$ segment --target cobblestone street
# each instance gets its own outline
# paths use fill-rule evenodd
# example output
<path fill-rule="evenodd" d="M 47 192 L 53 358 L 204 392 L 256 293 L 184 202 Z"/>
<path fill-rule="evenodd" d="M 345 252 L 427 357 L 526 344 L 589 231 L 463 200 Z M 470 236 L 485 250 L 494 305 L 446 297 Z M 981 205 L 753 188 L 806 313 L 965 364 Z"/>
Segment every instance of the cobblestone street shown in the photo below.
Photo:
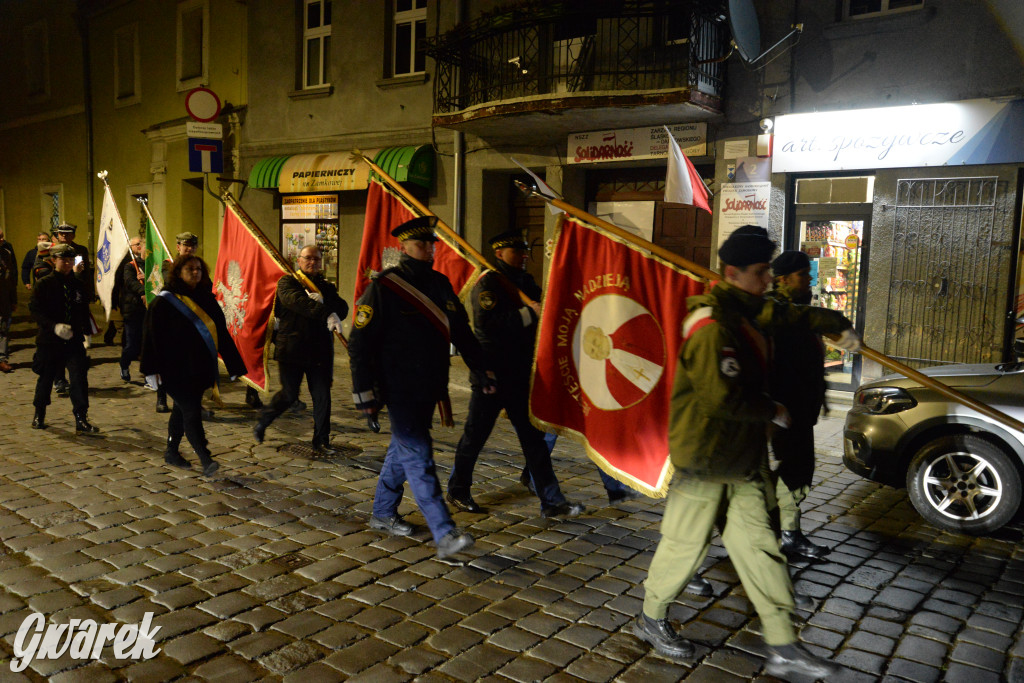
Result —
<path fill-rule="evenodd" d="M 763 661 L 758 621 L 717 539 L 703 571 L 716 590 L 710 599 L 683 595 L 669 614 L 699 646 L 695 660 L 677 664 L 651 652 L 628 628 L 642 606 L 643 580 L 657 540 L 663 501 L 645 498 L 609 506 L 598 472 L 579 446 L 561 438 L 554 451 L 555 470 L 568 497 L 588 506 L 583 517 L 567 521 L 542 519 L 538 502 L 517 480 L 523 461 L 508 422 L 502 418 L 476 469 L 475 497 L 487 513 L 454 515 L 477 540 L 463 561 L 441 562 L 408 492 L 401 511 L 418 529 L 412 538 L 392 538 L 366 528 L 377 475 L 389 437 L 386 416 L 380 434 L 371 433 L 352 406 L 347 358 L 339 348 L 333 393 L 333 443 L 348 452 L 331 463 L 310 459 L 311 413 L 285 414 L 270 427 L 263 445 L 255 445 L 250 431 L 255 419 L 239 383 L 223 386 L 224 406 L 205 425 L 220 471 L 211 479 L 163 464 L 166 416 L 154 412 L 155 395 L 142 386 L 135 363 L 130 385 L 118 378 L 117 347 L 98 345 L 91 350 L 89 420 L 103 431 L 96 437 L 76 437 L 68 399 L 53 397 L 44 432 L 30 429 L 34 327 L 22 314 L 12 329 L 12 374 L 0 375 L 3 404 L 0 428 L 0 681 L 303 681 L 700 681 L 758 681 Z M 805 504 L 805 533 L 834 550 L 821 562 L 792 566 L 796 588 L 816 599 L 813 611 L 799 611 L 804 644 L 847 668 L 833 681 L 1024 681 L 1024 555 L 1020 520 L 987 539 L 947 534 L 924 524 L 902 492 L 882 487 L 847 472 L 841 462 L 843 413 L 836 412 L 817 428 L 819 464 L 814 488 Z M 35 659 L 22 675 L 9 671 L 16 630 L 35 611 L 60 624 L 73 618 L 136 624 L 152 611 L 161 654 L 147 662 L 117 661 L 108 647 L 100 661 Z M 456 430 L 434 429 L 438 474 L 445 483 L 468 404 L 468 389 L 452 385 Z M 466 383 L 466 368 L 454 361 L 453 383 Z M 181 454 L 197 461 L 185 442 Z"/>

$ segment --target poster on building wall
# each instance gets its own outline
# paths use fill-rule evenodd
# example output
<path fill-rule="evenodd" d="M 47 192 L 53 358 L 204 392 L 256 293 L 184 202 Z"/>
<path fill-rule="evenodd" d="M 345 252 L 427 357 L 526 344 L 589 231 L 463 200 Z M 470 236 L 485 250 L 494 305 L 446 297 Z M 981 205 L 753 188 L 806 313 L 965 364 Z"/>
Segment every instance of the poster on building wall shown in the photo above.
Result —
<path fill-rule="evenodd" d="M 718 242 L 719 246 L 738 228 L 744 225 L 757 225 L 768 229 L 769 207 L 771 188 L 771 182 L 736 182 L 723 184 L 719 193 L 720 200 L 718 230 Z"/>
<path fill-rule="evenodd" d="M 571 164 L 666 158 L 668 154 L 668 137 L 663 126 L 574 133 L 568 136 L 567 163 Z M 688 157 L 705 156 L 707 152 L 706 138 L 707 124 L 702 122 L 670 125 L 669 129 L 682 150 Z"/>
<path fill-rule="evenodd" d="M 282 197 L 281 216 L 283 220 L 337 219 L 339 215 L 338 210 L 338 196 L 334 194 L 318 194 L 314 195 L 299 195 Z"/>

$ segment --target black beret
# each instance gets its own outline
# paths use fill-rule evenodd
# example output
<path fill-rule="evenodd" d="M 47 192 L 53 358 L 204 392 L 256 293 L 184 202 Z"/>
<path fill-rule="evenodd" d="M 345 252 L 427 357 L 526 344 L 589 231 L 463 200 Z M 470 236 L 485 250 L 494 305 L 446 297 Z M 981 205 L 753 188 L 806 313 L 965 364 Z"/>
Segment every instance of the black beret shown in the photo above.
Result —
<path fill-rule="evenodd" d="M 521 232 L 517 230 L 510 230 L 491 238 L 489 241 L 490 246 L 495 250 L 502 248 L 509 248 L 528 249 L 528 245 L 522 236 Z"/>
<path fill-rule="evenodd" d="M 792 250 L 788 250 L 782 252 L 771 264 L 774 276 L 784 276 L 810 267 L 810 261 L 809 257 L 805 252 Z"/>
<path fill-rule="evenodd" d="M 743 267 L 758 263 L 768 263 L 775 249 L 775 243 L 770 240 L 766 229 L 753 225 L 744 225 L 733 232 L 725 241 L 718 250 L 718 255 L 721 261 L 728 265 Z"/>
<path fill-rule="evenodd" d="M 391 231 L 391 235 L 402 241 L 412 239 L 435 242 L 437 238 L 434 233 L 434 228 L 438 220 L 435 215 L 417 217 L 403 223 Z"/>

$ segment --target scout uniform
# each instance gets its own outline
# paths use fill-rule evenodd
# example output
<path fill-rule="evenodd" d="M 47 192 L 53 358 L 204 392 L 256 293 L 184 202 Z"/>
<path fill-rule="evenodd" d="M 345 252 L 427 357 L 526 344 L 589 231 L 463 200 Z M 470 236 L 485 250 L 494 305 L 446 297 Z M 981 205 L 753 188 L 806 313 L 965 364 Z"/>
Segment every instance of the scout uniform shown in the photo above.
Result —
<path fill-rule="evenodd" d="M 438 546 L 438 556 L 446 557 L 472 545 L 472 537 L 457 530 L 445 505 L 434 465 L 430 428 L 435 404 L 446 395 L 449 372 L 449 345 L 454 343 L 470 368 L 485 377 L 483 352 L 469 325 L 468 318 L 447 277 L 432 269 L 432 261 L 418 260 L 405 253 L 398 264 L 374 277 L 357 303 L 354 325 L 348 342 L 353 384 L 353 397 L 356 407 L 367 412 L 387 404 L 392 434 L 376 490 L 370 527 L 398 535 L 410 535 L 414 529 L 397 515 L 406 480 Z M 432 216 L 409 220 L 391 232 L 400 240 L 434 241 Z"/>

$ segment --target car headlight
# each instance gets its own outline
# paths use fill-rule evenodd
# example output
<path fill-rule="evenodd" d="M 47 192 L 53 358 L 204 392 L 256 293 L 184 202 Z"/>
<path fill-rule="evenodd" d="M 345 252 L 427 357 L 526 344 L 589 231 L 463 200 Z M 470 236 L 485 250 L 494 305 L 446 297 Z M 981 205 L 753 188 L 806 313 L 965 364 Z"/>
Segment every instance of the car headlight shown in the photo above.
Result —
<path fill-rule="evenodd" d="M 872 414 L 891 414 L 899 412 L 915 407 L 918 402 L 905 390 L 898 387 L 863 388 L 857 391 L 854 398 L 854 406 L 859 408 L 864 412 Z"/>

